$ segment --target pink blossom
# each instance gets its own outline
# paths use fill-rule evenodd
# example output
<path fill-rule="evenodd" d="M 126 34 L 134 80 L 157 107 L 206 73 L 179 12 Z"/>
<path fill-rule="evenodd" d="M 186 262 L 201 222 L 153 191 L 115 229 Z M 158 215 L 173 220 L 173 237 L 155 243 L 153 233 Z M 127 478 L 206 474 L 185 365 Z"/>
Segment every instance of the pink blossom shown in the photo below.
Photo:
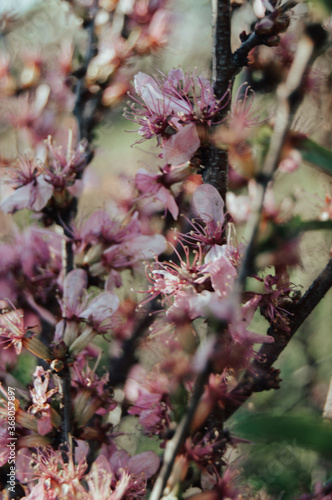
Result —
<path fill-rule="evenodd" d="M 47 181 L 43 173 L 41 164 L 30 159 L 21 157 L 19 160 L 19 166 L 14 169 L 11 175 L 11 182 L 15 187 L 15 192 L 0 203 L 0 208 L 6 213 L 11 213 L 26 208 L 31 210 L 38 211 L 45 207 L 47 203 L 53 194 L 53 188 Z"/>
<path fill-rule="evenodd" d="M 261 300 L 261 297 L 257 295 L 248 301 L 241 307 L 236 316 L 229 326 L 229 332 L 234 342 L 242 344 L 265 343 L 273 343 L 274 341 L 273 337 L 260 335 L 250 331 L 247 329 Z"/>
<path fill-rule="evenodd" d="M 186 164 L 177 167 L 166 164 L 163 168 L 160 168 L 160 174 L 154 174 L 149 172 L 144 169 L 140 169 L 136 175 L 135 182 L 137 189 L 144 194 L 140 198 L 146 198 L 150 197 L 154 200 L 155 199 L 160 201 L 164 204 L 165 208 L 169 210 L 175 220 L 177 219 L 179 211 L 171 187 L 175 184 L 181 182 L 189 177 L 193 173 L 193 169 L 190 165 Z"/>
<path fill-rule="evenodd" d="M 141 233 L 140 223 L 137 211 L 133 214 L 128 225 L 122 225 L 119 221 L 114 221 L 103 211 L 98 211 L 90 216 L 81 229 L 77 232 L 76 239 L 81 251 L 87 250 L 84 260 L 86 264 L 90 264 L 90 272 L 94 275 L 105 273 L 106 270 L 125 269 L 134 267 L 140 261 L 161 253 L 166 250 L 166 242 L 165 237 L 159 234 L 151 235 L 145 235 Z M 118 279 L 113 275 L 116 280 Z"/>
<path fill-rule="evenodd" d="M 139 415 L 139 421 L 148 435 L 162 435 L 166 429 L 169 422 L 169 414 L 170 408 L 169 395 L 170 387 L 169 382 L 166 376 L 157 372 L 149 375 L 140 365 L 133 367 L 127 379 L 125 386 L 125 392 L 127 399 L 134 404 L 129 408 L 128 413 L 135 415 Z"/>
<path fill-rule="evenodd" d="M 189 161 L 200 146 L 200 139 L 199 139 L 196 127 L 194 124 L 190 124 L 182 128 L 180 128 L 178 132 L 170 137 L 165 143 L 163 150 L 163 157 L 167 163 L 172 165 L 177 166 L 186 162 Z"/>
<path fill-rule="evenodd" d="M 200 142 L 196 128 L 196 124 L 203 124 L 210 125 L 212 120 L 226 104 L 222 102 L 228 94 L 228 91 L 220 101 L 215 98 L 210 81 L 202 77 L 197 77 L 193 74 L 185 75 L 181 69 L 169 71 L 168 77 L 162 74 L 161 79 L 153 78 L 141 72 L 136 75 L 134 80 L 136 93 L 141 99 L 132 98 L 142 107 L 137 108 L 133 104 L 130 111 L 125 111 L 125 116 L 129 119 L 136 122 L 140 125 L 139 134 L 143 136 L 143 140 L 156 136 L 164 149 L 162 155 L 168 163 L 178 165 L 190 160 L 200 145 Z"/>
<path fill-rule="evenodd" d="M 68 498 L 85 498 L 86 492 L 81 483 L 87 468 L 87 464 L 85 458 L 75 463 L 72 457 L 72 452 L 66 453 L 62 450 L 54 450 L 49 446 L 44 448 L 37 448 L 32 457 L 34 464 L 31 475 L 30 480 L 33 481 L 37 480 L 37 483 L 31 487 L 30 493 L 26 498 L 30 500 L 39 499 L 55 500 L 60 497 L 65 496 Z"/>
<path fill-rule="evenodd" d="M 205 184 L 198 186 L 193 195 L 192 206 L 193 204 L 193 210 L 204 223 L 204 228 L 200 225 L 199 221 L 193 224 L 194 229 L 189 236 L 191 240 L 200 242 L 210 249 L 215 246 L 220 246 L 225 243 L 224 232 L 224 203 L 218 191 L 212 185 Z"/>
<path fill-rule="evenodd" d="M 155 453 L 150 451 L 144 452 L 132 457 L 123 450 L 114 452 L 108 461 L 104 455 L 99 455 L 92 465 L 90 473 L 86 477 L 89 493 L 88 500 L 98 500 L 101 498 L 106 498 L 110 500 L 121 500 L 125 498 L 129 500 L 135 500 L 139 498 L 143 498 L 146 494 L 146 483 L 149 478 L 157 472 L 160 462 L 158 457 Z"/>
<path fill-rule="evenodd" d="M 135 182 L 136 186 L 141 192 L 154 198 L 160 201 L 164 204 L 165 208 L 169 210 L 175 220 L 177 219 L 179 211 L 178 207 L 175 201 L 174 196 L 171 191 L 160 182 L 163 174 L 155 174 L 151 173 L 144 169 L 140 169 L 137 173 L 135 178 Z"/>
<path fill-rule="evenodd" d="M 109 385 L 109 376 L 107 372 L 100 378 L 95 372 L 95 368 L 91 369 L 89 365 L 89 360 L 87 357 L 87 349 L 79 353 L 73 367 L 72 383 L 73 387 L 73 404 L 74 416 L 76 423 L 79 427 L 86 425 L 89 420 L 95 415 L 104 415 L 115 409 L 117 405 L 113 398 L 113 392 Z"/>

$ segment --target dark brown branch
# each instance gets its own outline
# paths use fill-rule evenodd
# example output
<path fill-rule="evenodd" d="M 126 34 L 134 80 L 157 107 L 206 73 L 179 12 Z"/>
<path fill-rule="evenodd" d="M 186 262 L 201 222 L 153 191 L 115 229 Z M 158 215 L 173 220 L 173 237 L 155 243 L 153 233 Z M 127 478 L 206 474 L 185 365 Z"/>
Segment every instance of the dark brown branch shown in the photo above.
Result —
<path fill-rule="evenodd" d="M 274 28 L 275 32 L 267 34 L 254 32 L 247 36 L 240 47 L 232 55 L 231 46 L 231 13 L 229 0 L 212 0 L 213 51 L 212 70 L 212 79 L 214 92 L 218 99 L 222 98 L 228 90 L 231 94 L 232 85 L 236 75 L 242 67 L 247 65 L 249 52 L 258 45 L 269 45 L 274 44 L 279 32 L 287 27 L 287 21 L 284 27 L 276 22 Z M 202 174 L 204 182 L 213 185 L 219 192 L 225 202 L 228 183 L 228 154 L 227 150 L 220 149 L 211 144 L 202 148 L 202 164 L 204 169 Z M 281 16 L 288 10 L 297 5 L 293 0 L 288 0 L 283 6 L 279 7 L 276 11 L 265 17 Z M 226 118 L 230 105 L 230 100 L 227 107 L 226 105 L 214 119 L 214 123 L 219 123 Z M 211 133 L 214 127 L 212 123 Z"/>
<path fill-rule="evenodd" d="M 76 86 L 76 99 L 73 112 L 77 122 L 78 128 L 78 142 L 86 138 L 89 142 L 89 150 L 86 165 L 89 164 L 93 156 L 93 152 L 90 146 L 91 136 L 91 124 L 92 116 L 95 111 L 95 106 L 86 113 L 87 103 L 85 93 L 85 78 L 89 64 L 96 53 L 95 43 L 96 43 L 94 30 L 95 26 L 95 14 L 85 23 L 84 27 L 88 35 L 87 49 L 84 64 L 80 71 Z M 65 453 L 69 451 L 68 445 L 70 436 L 72 429 L 72 423 L 71 419 L 72 413 L 71 388 L 71 374 L 69 366 L 66 362 L 64 368 L 59 374 L 59 379 L 61 384 L 62 398 L 62 417 L 61 438 Z M 76 215 L 77 211 L 78 200 L 75 196 L 67 208 L 59 213 L 57 222 L 62 226 L 65 236 L 71 238 L 65 242 L 63 261 L 64 260 L 66 275 L 74 269 L 74 253 L 71 230 L 71 224 Z M 82 176 L 83 171 L 76 177 L 79 178 Z"/>
<path fill-rule="evenodd" d="M 94 16 L 86 22 L 85 29 L 88 36 L 87 49 L 85 60 L 83 66 L 79 69 L 75 93 L 76 97 L 73 113 L 76 119 L 78 127 L 78 142 L 85 138 L 90 142 L 91 138 L 91 119 L 95 111 L 95 107 L 87 113 L 86 109 L 87 107 L 87 102 L 85 92 L 85 80 L 89 64 L 97 52 L 96 47 L 95 24 L 95 16 Z"/>
<path fill-rule="evenodd" d="M 212 74 L 213 89 L 217 98 L 221 99 L 227 92 L 235 75 L 234 68 L 231 60 L 232 56 L 230 42 L 231 36 L 230 13 L 230 4 L 229 0 L 212 0 L 213 49 Z M 228 152 L 225 150 L 221 150 L 213 145 L 210 145 L 204 148 L 202 162 L 204 167 L 203 176 L 204 182 L 213 185 L 217 190 L 225 201 L 228 183 Z M 218 123 L 225 118 L 229 109 L 229 105 L 222 109 L 215 118 L 215 122 Z"/>
<path fill-rule="evenodd" d="M 142 318 L 136 320 L 133 332 L 129 339 L 125 340 L 122 345 L 122 354 L 118 357 L 114 357 L 109 360 L 109 383 L 113 386 L 124 384 L 126 380 L 131 367 L 138 361 L 136 352 L 141 339 L 145 333 L 152 324 L 154 319 L 153 312 L 161 308 L 157 304 L 157 300 L 155 300 L 151 303 L 150 307 Z"/>
<path fill-rule="evenodd" d="M 265 388 L 264 386 L 266 378 L 270 374 L 270 369 L 281 353 L 283 351 L 299 328 L 315 308 L 332 286 L 332 258 L 327 265 L 300 300 L 296 304 L 291 311 L 292 316 L 289 324 L 290 332 L 280 331 L 270 327 L 267 333 L 274 337 L 275 342 L 270 344 L 264 344 L 261 348 L 257 357 L 250 365 L 239 384 L 231 391 L 229 402 L 225 410 L 225 419 L 229 418 L 252 394 Z"/>
<path fill-rule="evenodd" d="M 278 42 L 278 34 L 288 26 L 289 21 L 289 17 L 284 17 L 285 24 L 279 22 L 275 23 L 279 18 L 283 16 L 286 12 L 296 6 L 298 4 L 293 0 L 287 0 L 283 5 L 279 7 L 272 13 L 268 13 L 265 18 L 270 18 L 272 25 L 270 30 L 264 30 L 269 32 L 267 33 L 264 32 L 260 33 L 258 28 L 249 35 L 244 34 L 244 39 L 241 45 L 234 53 L 232 57 L 232 62 L 235 68 L 241 68 L 248 65 L 248 57 L 251 50 L 260 45 L 264 45 L 271 46 Z M 264 20 L 258 22 L 258 27 L 260 23 L 264 23 Z"/>

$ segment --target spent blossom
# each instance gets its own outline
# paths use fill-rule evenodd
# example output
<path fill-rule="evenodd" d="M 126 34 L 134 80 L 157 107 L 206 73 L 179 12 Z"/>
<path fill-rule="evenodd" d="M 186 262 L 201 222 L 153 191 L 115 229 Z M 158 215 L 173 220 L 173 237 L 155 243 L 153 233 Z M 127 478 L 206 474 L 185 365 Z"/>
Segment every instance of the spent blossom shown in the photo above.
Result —
<path fill-rule="evenodd" d="M 21 353 L 23 347 L 24 347 L 37 356 L 47 360 L 50 358 L 49 352 L 46 346 L 39 340 L 38 340 L 25 324 L 24 320 L 24 316 L 20 310 L 14 308 L 10 311 L 4 310 L 0 315 L 0 344 L 4 345 L 5 349 L 12 346 L 15 348 L 17 355 Z M 33 324 L 30 328 L 33 328 Z"/>
<path fill-rule="evenodd" d="M 50 372 L 44 370 L 42 366 L 37 366 L 34 375 L 35 378 L 34 383 L 34 387 L 30 391 L 33 404 L 29 408 L 29 413 L 37 416 L 38 433 L 42 436 L 46 434 L 52 430 L 51 414 L 52 410 L 48 401 L 57 391 L 57 389 L 47 389 L 50 381 Z"/>

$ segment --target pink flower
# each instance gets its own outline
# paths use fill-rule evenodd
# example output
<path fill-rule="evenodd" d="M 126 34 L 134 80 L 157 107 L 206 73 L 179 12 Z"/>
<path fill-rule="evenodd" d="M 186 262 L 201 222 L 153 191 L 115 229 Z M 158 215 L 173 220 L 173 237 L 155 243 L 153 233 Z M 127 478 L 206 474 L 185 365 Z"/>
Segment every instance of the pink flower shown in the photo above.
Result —
<path fill-rule="evenodd" d="M 30 500 L 40 499 L 55 500 L 62 497 L 73 498 L 86 498 L 86 492 L 81 483 L 87 468 L 85 456 L 75 463 L 72 457 L 72 452 L 66 453 L 62 450 L 54 450 L 50 447 L 38 448 L 32 456 L 34 465 L 31 471 L 30 481 L 38 481 L 31 489 L 30 493 L 26 498 Z"/>
<path fill-rule="evenodd" d="M 234 342 L 246 345 L 250 344 L 259 343 L 273 343 L 274 339 L 269 336 L 265 336 L 257 334 L 248 330 L 248 327 L 261 300 L 260 296 L 257 295 L 251 299 L 244 304 L 240 309 L 234 319 L 229 326 L 229 332 Z"/>
<path fill-rule="evenodd" d="M 92 465 L 90 473 L 85 477 L 88 487 L 89 496 L 87 500 L 98 500 L 102 498 L 106 498 L 110 500 L 120 500 L 125 498 L 129 500 L 135 500 L 146 496 L 146 483 L 149 478 L 156 473 L 159 467 L 160 463 L 158 456 L 152 451 L 144 452 L 132 457 L 123 450 L 113 453 L 109 460 L 104 455 L 100 454 Z"/>
<path fill-rule="evenodd" d="M 136 175 L 135 182 L 137 189 L 141 191 L 142 193 L 162 202 L 172 215 L 175 220 L 177 219 L 179 211 L 178 207 L 175 201 L 174 196 L 168 188 L 163 185 L 160 181 L 162 180 L 162 174 L 155 174 L 151 173 L 144 169 L 140 169 Z"/>
<path fill-rule="evenodd" d="M 153 374 L 149 374 L 139 365 L 133 367 L 127 379 L 125 386 L 125 394 L 128 400 L 134 404 L 129 408 L 128 413 L 134 415 L 139 415 L 139 422 L 143 426 L 145 434 L 152 435 L 163 435 L 166 430 L 169 423 L 170 404 L 169 397 L 170 385 L 169 381 L 165 375 L 161 374 L 156 370 Z"/>
<path fill-rule="evenodd" d="M 115 409 L 117 405 L 113 398 L 113 392 L 109 385 L 108 379 L 109 375 L 106 373 L 100 377 L 95 373 L 94 369 L 90 368 L 86 350 L 80 352 L 73 366 L 72 384 L 73 386 L 73 404 L 75 423 L 82 428 L 95 414 L 104 415 Z"/>
<path fill-rule="evenodd" d="M 53 187 L 47 181 L 43 173 L 41 164 L 30 159 L 21 157 L 19 160 L 19 166 L 13 170 L 11 182 L 15 187 L 15 192 L 1 202 L 0 207 L 5 213 L 11 213 L 25 208 L 36 211 L 39 211 L 43 209 L 53 194 Z"/>
<path fill-rule="evenodd" d="M 66 344 L 69 345 L 72 352 L 78 352 L 86 347 L 91 340 L 98 334 L 104 335 L 109 331 L 113 324 L 113 316 L 119 305 L 119 300 L 118 296 L 111 292 L 103 292 L 90 300 L 86 294 L 87 277 L 85 271 L 79 269 L 75 269 L 67 274 L 64 283 L 64 292 L 62 301 L 60 303 L 63 314 L 67 321 L 63 320 L 58 323 L 56 329 L 55 340 L 58 341 L 63 337 Z M 84 329 L 80 332 L 79 323 L 84 324 Z"/>
<path fill-rule="evenodd" d="M 137 189 L 142 192 L 145 197 L 149 197 L 160 201 L 164 204 L 165 208 L 169 210 L 175 220 L 177 219 L 179 210 L 174 198 L 174 195 L 171 189 L 171 185 L 181 182 L 193 173 L 193 168 L 188 164 L 175 168 L 167 164 L 161 169 L 161 173 L 157 174 L 151 173 L 144 169 L 140 169 L 136 175 L 135 182 Z"/>
<path fill-rule="evenodd" d="M 82 172 L 87 163 L 89 154 L 87 141 L 81 141 L 74 151 L 71 146 L 72 132 L 69 130 L 69 144 L 66 153 L 64 153 L 62 148 L 53 144 L 51 135 L 47 138 L 47 144 L 49 155 L 48 154 L 47 164 L 44 168 L 45 174 L 47 181 L 53 186 L 55 190 L 60 191 L 66 188 L 71 192 L 78 189 L 78 185 L 83 182 L 76 178 L 80 172 Z M 74 192 L 72 194 L 76 195 L 78 193 Z"/>
<path fill-rule="evenodd" d="M 162 75 L 161 79 L 153 78 L 141 72 L 136 75 L 134 81 L 136 93 L 141 99 L 132 98 L 142 107 L 137 108 L 133 104 L 130 111 L 126 111 L 125 116 L 129 119 L 136 122 L 140 125 L 139 134 L 143 136 L 143 140 L 156 136 L 164 149 L 162 155 L 169 164 L 178 165 L 190 160 L 200 146 L 200 142 L 196 128 L 196 124 L 203 124 L 210 125 L 211 121 L 226 104 L 221 104 L 228 93 L 219 101 L 215 98 L 210 81 L 202 77 L 197 77 L 193 74 L 185 75 L 181 69 L 169 71 L 168 77 Z"/>
<path fill-rule="evenodd" d="M 162 253 L 166 250 L 166 240 L 161 234 L 147 235 L 141 234 L 140 224 L 137 211 L 133 214 L 128 224 L 124 226 L 117 221 L 111 220 L 109 216 L 103 211 L 98 211 L 90 216 L 81 229 L 77 231 L 76 240 L 79 248 L 82 252 L 86 251 L 83 261 L 90 266 L 89 270 L 92 275 L 104 274 L 119 269 L 131 269 L 141 260 L 153 258 L 154 255 Z M 121 277 L 113 274 L 111 282 L 121 283 Z"/>

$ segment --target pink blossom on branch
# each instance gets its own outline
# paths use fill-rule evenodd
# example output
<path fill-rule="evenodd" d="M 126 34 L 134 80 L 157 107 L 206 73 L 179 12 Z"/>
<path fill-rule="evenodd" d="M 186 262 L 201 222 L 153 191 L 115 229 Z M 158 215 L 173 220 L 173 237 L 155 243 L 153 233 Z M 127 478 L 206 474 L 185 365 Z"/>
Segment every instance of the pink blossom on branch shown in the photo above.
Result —
<path fill-rule="evenodd" d="M 172 215 L 175 220 L 178 218 L 179 209 L 177 205 L 171 188 L 173 184 L 179 183 L 184 180 L 194 172 L 193 168 L 188 163 L 177 167 L 172 167 L 167 164 L 161 169 L 161 173 L 157 174 L 151 173 L 144 169 L 140 169 L 137 173 L 135 179 L 135 184 L 138 190 L 144 194 L 141 198 L 151 198 L 162 202 Z"/>
<path fill-rule="evenodd" d="M 162 74 L 160 79 L 151 77 L 141 72 L 136 75 L 134 81 L 136 94 L 142 99 L 132 98 L 141 106 L 138 108 L 133 104 L 130 110 L 125 110 L 125 116 L 132 121 L 137 122 L 140 126 L 139 133 L 143 138 L 142 140 L 156 136 L 159 144 L 163 147 L 162 157 L 170 164 L 179 165 L 191 159 L 200 146 L 200 141 L 196 125 L 210 126 L 212 120 L 227 103 L 227 91 L 221 100 L 217 100 L 213 93 L 211 82 L 206 78 L 192 74 L 184 74 L 180 68 L 169 72 L 168 76 Z"/>

